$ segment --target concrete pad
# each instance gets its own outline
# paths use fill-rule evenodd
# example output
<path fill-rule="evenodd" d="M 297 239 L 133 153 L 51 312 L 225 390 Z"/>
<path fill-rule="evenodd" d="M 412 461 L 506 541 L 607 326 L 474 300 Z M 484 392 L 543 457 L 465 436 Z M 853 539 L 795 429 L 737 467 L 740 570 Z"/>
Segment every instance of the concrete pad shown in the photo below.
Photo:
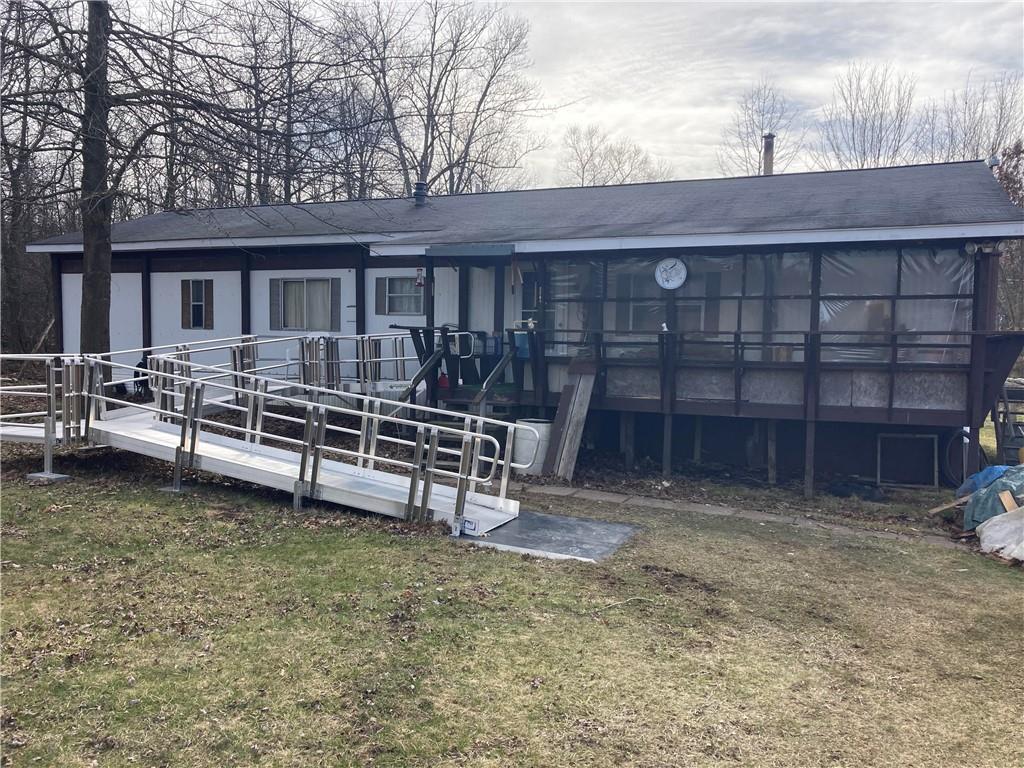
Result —
<path fill-rule="evenodd" d="M 670 500 L 652 498 L 640 496 L 631 496 L 626 499 L 625 505 L 630 506 L 649 509 L 658 509 L 670 511 L 675 511 L 677 508 L 677 502 Z"/>
<path fill-rule="evenodd" d="M 71 476 L 64 474 L 49 472 L 37 472 L 28 474 L 26 478 L 31 484 L 38 485 L 48 485 L 71 481 Z"/>
<path fill-rule="evenodd" d="M 636 530 L 635 526 L 589 519 L 547 514 L 522 510 L 517 518 L 479 538 L 462 537 L 462 541 L 475 545 L 553 559 L 571 559 L 595 562 L 609 557 L 631 537 Z"/>
<path fill-rule="evenodd" d="M 575 493 L 574 498 L 584 499 L 589 501 L 613 503 L 623 504 L 630 498 L 627 495 L 595 490 L 581 489 Z"/>
<path fill-rule="evenodd" d="M 531 485 L 528 492 L 532 493 L 562 497 L 574 495 L 578 489 L 566 486 L 557 486 Z"/>

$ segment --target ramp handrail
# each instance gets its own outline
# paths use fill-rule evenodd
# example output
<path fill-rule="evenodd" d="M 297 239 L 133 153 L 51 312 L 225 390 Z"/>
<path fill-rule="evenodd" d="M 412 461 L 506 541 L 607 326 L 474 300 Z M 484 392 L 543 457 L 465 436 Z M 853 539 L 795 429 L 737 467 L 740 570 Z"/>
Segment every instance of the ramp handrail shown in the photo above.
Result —
<path fill-rule="evenodd" d="M 259 444 L 265 440 L 283 444 L 300 450 L 299 474 L 294 491 L 297 505 L 303 496 L 317 498 L 317 479 L 323 455 L 328 452 L 355 461 L 356 466 L 372 471 L 377 463 L 410 471 L 412 475 L 405 515 L 410 519 L 427 519 L 433 478 L 444 477 L 457 481 L 453 534 L 460 534 L 466 497 L 480 483 L 491 484 L 500 466 L 504 470 L 501 481 L 501 499 L 507 491 L 510 458 L 501 459 L 501 444 L 478 424 L 474 431 L 472 420 L 466 419 L 465 428 L 441 424 L 426 424 L 380 411 L 383 405 L 392 402 L 371 396 L 345 393 L 343 397 L 361 402 L 361 408 L 310 402 L 314 394 L 340 394 L 334 391 L 235 371 L 233 375 L 249 384 L 243 387 L 197 378 L 197 373 L 211 370 L 223 376 L 219 369 L 177 358 L 152 356 L 150 374 L 168 399 L 157 398 L 157 405 L 143 405 L 105 393 L 112 384 L 101 371 L 130 367 L 95 356 L 85 356 L 89 370 L 87 428 L 91 419 L 103 419 L 106 405 L 115 404 L 130 406 L 154 413 L 156 418 L 181 424 L 181 437 L 175 459 L 176 484 L 180 484 L 181 468 L 194 465 L 196 445 L 205 427 L 241 434 L 246 442 Z M 304 426 L 302 440 L 270 431 L 265 424 L 270 419 Z M 243 424 L 235 425 L 207 418 L 205 405 L 239 413 Z M 379 453 L 379 447 L 385 443 L 413 449 L 413 461 Z M 305 409 L 305 419 L 265 410 L 267 401 Z M 327 445 L 325 439 L 328 431 L 358 438 L 356 448 Z M 415 441 L 382 433 L 382 425 L 415 429 Z M 328 416 L 345 416 L 359 419 L 359 429 L 328 423 Z M 458 457 L 458 470 L 445 469 L 436 464 L 439 454 Z M 408 409 L 460 417 L 465 416 L 411 404 Z M 187 374 L 175 373 L 161 362 L 172 362 Z M 305 398 L 281 393 L 297 386 Z M 441 445 L 442 438 L 459 443 L 458 449 Z M 207 398 L 207 390 L 213 388 L 221 397 Z M 487 472 L 480 471 L 480 461 L 489 463 Z M 484 450 L 485 445 L 494 454 L 488 457 Z M 511 438 L 513 425 L 506 425 Z M 416 498 L 418 491 L 422 497 L 417 505 Z M 182 401 L 180 412 L 176 402 Z"/>
<path fill-rule="evenodd" d="M 531 432 L 536 439 L 540 437 L 536 429 L 527 424 L 516 424 L 489 417 L 457 411 L 451 411 L 420 404 L 402 403 L 398 410 L 403 411 L 413 410 L 419 413 L 448 418 L 452 420 L 463 420 L 468 417 L 472 422 L 497 427 L 510 427 Z M 340 393 L 336 391 L 311 385 L 298 385 L 305 391 L 310 393 L 342 397 L 363 402 L 377 402 L 388 405 L 396 404 L 394 400 L 352 392 Z M 251 374 L 243 374 L 242 377 L 283 386 L 296 386 L 294 382 Z M 202 370 L 209 369 L 210 366 L 188 361 L 183 364 L 189 368 Z M 536 449 L 530 462 L 522 463 L 510 463 L 512 469 L 524 469 L 532 465 L 532 458 L 535 458 Z M 422 422 L 410 421 L 409 423 L 417 425 Z"/>

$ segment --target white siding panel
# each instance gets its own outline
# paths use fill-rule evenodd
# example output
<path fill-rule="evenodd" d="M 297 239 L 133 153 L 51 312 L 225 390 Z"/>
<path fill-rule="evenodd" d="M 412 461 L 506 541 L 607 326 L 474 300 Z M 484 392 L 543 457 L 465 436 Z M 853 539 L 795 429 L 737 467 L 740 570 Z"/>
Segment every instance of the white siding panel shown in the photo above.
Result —
<path fill-rule="evenodd" d="M 113 273 L 111 280 L 110 334 L 111 350 L 138 348 L 142 346 L 142 273 Z M 62 279 L 63 303 L 63 329 L 64 351 L 68 353 L 80 352 L 80 325 L 82 286 L 82 274 L 63 274 Z"/>
<path fill-rule="evenodd" d="M 366 270 L 366 331 L 371 334 L 391 332 L 390 325 L 395 324 L 407 326 L 422 326 L 426 324 L 426 315 L 390 315 L 376 313 L 375 292 L 375 279 L 382 277 L 416 277 L 416 267 L 397 268 L 370 268 Z M 435 271 L 435 324 L 440 325 L 447 323 L 457 324 L 459 311 L 458 298 L 458 275 L 455 269 L 448 267 L 437 267 Z"/>
<path fill-rule="evenodd" d="M 154 346 L 173 344 L 191 344 L 205 340 L 218 339 L 241 335 L 241 280 L 239 271 L 213 271 L 209 272 L 172 272 L 151 274 L 151 288 L 152 342 Z M 214 288 L 213 317 L 215 326 L 211 329 L 182 329 L 181 324 L 181 280 L 212 280 Z M 229 354 L 226 350 L 192 357 L 193 361 L 205 365 L 217 364 L 229 361 Z"/>

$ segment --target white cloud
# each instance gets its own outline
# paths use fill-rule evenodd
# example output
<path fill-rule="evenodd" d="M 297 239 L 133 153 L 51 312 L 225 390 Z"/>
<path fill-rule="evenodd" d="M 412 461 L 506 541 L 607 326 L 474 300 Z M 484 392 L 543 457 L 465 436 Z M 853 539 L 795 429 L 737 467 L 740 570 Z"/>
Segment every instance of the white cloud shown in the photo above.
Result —
<path fill-rule="evenodd" d="M 548 146 L 529 161 L 539 186 L 554 184 L 557 153 L 563 132 L 570 124 L 595 122 L 611 132 L 632 138 L 673 165 L 678 177 L 718 176 L 715 154 L 720 132 L 741 92 L 763 75 L 770 76 L 787 95 L 815 109 L 830 99 L 833 78 L 851 59 L 890 63 L 917 76 L 919 99 L 935 96 L 962 85 L 970 73 L 981 79 L 1009 69 L 1024 70 L 1024 3 L 683 3 L 513 2 L 510 9 L 531 21 L 532 76 L 538 81 L 548 103 L 562 106 L 552 114 L 537 119 L 532 129 L 548 138 Z"/>

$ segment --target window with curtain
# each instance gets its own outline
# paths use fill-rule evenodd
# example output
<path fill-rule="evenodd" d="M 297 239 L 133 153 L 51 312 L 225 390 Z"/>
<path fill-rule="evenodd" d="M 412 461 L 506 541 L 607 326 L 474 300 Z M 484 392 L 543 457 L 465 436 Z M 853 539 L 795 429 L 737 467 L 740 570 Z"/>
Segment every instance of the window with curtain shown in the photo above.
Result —
<path fill-rule="evenodd" d="M 391 315 L 423 315 L 423 286 L 417 286 L 415 277 L 387 277 L 386 282 L 386 314 Z"/>
<path fill-rule="evenodd" d="M 330 279 L 283 279 L 281 285 L 280 328 L 290 330 L 323 331 L 332 330 L 332 292 Z"/>

